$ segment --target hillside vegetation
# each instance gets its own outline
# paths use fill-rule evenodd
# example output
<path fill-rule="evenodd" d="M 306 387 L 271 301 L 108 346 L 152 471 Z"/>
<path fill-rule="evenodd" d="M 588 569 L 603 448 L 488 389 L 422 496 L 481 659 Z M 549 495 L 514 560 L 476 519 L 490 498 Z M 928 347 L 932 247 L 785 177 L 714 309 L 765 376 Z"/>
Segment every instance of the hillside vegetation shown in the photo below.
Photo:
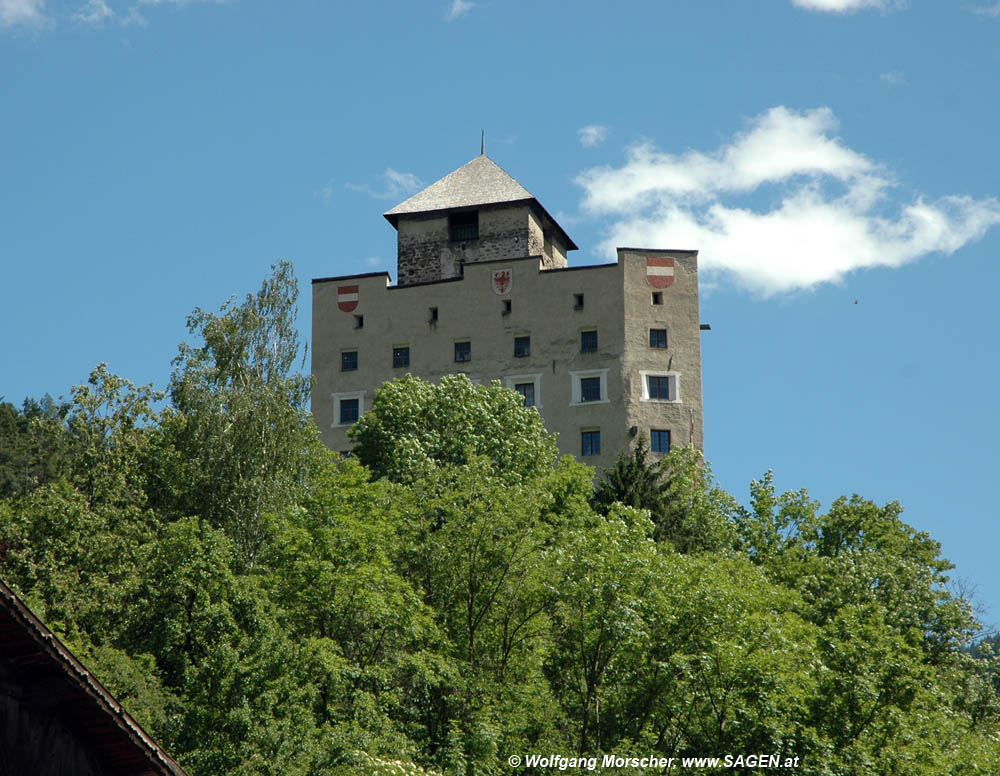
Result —
<path fill-rule="evenodd" d="M 592 470 L 558 454 L 537 413 L 511 391 L 448 376 L 437 387 L 409 377 L 386 385 L 354 429 L 356 455 L 345 459 L 322 448 L 307 408 L 309 387 L 294 326 L 297 288 L 290 265 L 280 264 L 258 293 L 211 314 L 197 309 L 188 321 L 194 344 L 181 345 L 166 394 L 133 385 L 100 365 L 68 400 L 0 404 L 0 574 L 192 776 L 224 774 L 510 774 L 512 755 L 720 756 L 767 752 L 800 759 L 796 774 L 858 776 L 1000 773 L 1000 711 L 994 654 L 963 598 L 950 595 L 938 543 L 901 521 L 901 506 L 845 496 L 823 512 L 804 490 L 778 494 L 769 474 L 752 483 L 746 507 L 717 486 L 701 456 L 685 447 L 654 466 L 641 447 L 622 458 L 594 492 Z M 718 773 L 758 772 L 734 766 Z"/>

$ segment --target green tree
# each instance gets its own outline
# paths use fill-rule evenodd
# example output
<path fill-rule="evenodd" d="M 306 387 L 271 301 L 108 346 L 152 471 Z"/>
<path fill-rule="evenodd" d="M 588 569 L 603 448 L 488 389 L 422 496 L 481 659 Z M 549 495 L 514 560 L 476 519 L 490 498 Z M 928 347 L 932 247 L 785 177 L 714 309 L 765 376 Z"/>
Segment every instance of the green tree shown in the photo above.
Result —
<path fill-rule="evenodd" d="M 20 410 L 10 403 L 0 401 L 0 498 L 21 495 L 65 475 L 71 468 L 74 450 L 73 440 L 66 426 L 65 419 L 70 409 L 69 403 L 56 401 L 46 395 L 41 401 L 26 398 Z"/>
<path fill-rule="evenodd" d="M 633 448 L 619 451 L 615 465 L 605 473 L 595 489 L 592 501 L 595 508 L 603 514 L 608 514 L 613 504 L 617 503 L 634 508 L 647 510 L 652 514 L 657 514 L 667 506 L 667 485 L 665 481 L 666 459 L 651 460 L 649 447 L 644 434 L 640 433 Z"/>
<path fill-rule="evenodd" d="M 147 507 L 144 491 L 145 473 L 142 467 L 150 447 L 150 431 L 144 424 L 156 419 L 149 405 L 158 395 L 147 386 L 138 388 L 109 372 L 103 363 L 94 369 L 87 384 L 73 388 L 73 400 L 64 413 L 75 456 L 63 469 L 59 477 L 8 502 L 8 517 L 0 521 L 0 570 L 8 582 L 21 591 L 50 627 L 73 641 L 80 633 L 99 641 L 112 638 L 121 600 L 134 576 L 140 547 L 155 536 L 155 517 Z"/>
<path fill-rule="evenodd" d="M 318 470 L 310 493 L 300 506 L 287 511 L 276 530 L 276 553 L 267 585 L 273 599 L 280 607 L 282 627 L 301 647 L 315 695 L 315 724 L 332 733 L 331 754 L 340 760 L 351 760 L 362 747 L 371 755 L 414 757 L 420 748 L 415 742 L 431 740 L 435 732 L 419 699 L 449 680 L 439 656 L 445 641 L 417 588 L 401 575 L 394 564 L 403 519 L 398 496 L 388 482 L 369 483 L 369 474 L 354 459 L 335 459 L 332 453 L 328 465 Z"/>
<path fill-rule="evenodd" d="M 652 536 L 659 542 L 668 542 L 683 553 L 720 549 L 731 546 L 734 539 L 731 520 L 737 509 L 736 500 L 715 484 L 709 464 L 695 448 L 688 446 L 675 448 L 660 460 L 649 460 L 649 449 L 644 436 L 640 435 L 632 451 L 621 451 L 615 464 L 596 487 L 592 501 L 596 509 L 606 515 L 614 503 L 650 511 L 652 519 Z"/>
<path fill-rule="evenodd" d="M 900 520 L 902 509 L 896 501 L 880 506 L 857 496 L 837 499 L 824 514 L 803 490 L 776 495 L 770 474 L 752 485 L 751 509 L 739 514 L 737 529 L 743 551 L 776 582 L 800 594 L 802 616 L 819 628 L 814 655 L 823 669 L 811 707 L 809 722 L 828 745 L 828 767 L 848 774 L 887 773 L 962 773 L 997 729 L 977 678 L 979 666 L 966 660 L 965 649 L 977 627 L 967 601 L 948 593 L 946 573 L 952 565 L 941 557 L 938 543 Z M 981 723 L 973 723 L 972 708 L 982 711 Z M 994 760 L 1000 760 L 994 743 Z"/>
<path fill-rule="evenodd" d="M 543 478 L 512 485 L 492 472 L 493 462 L 479 455 L 463 466 L 441 465 L 405 490 L 405 523 L 400 559 L 406 576 L 417 584 L 448 640 L 448 658 L 454 668 L 447 696 L 430 697 L 431 707 L 444 716 L 434 726 L 438 737 L 431 743 L 441 768 L 456 760 L 464 773 L 493 772 L 503 752 L 520 751 L 532 742 L 551 742 L 559 713 L 541 667 L 550 642 L 549 612 L 553 601 L 549 553 L 564 531 L 571 530 L 577 515 L 564 516 L 558 524 L 549 509 L 554 500 Z"/>
<path fill-rule="evenodd" d="M 308 470 L 317 461 L 318 438 L 307 407 L 310 384 L 309 376 L 292 372 L 301 352 L 295 323 L 298 289 L 290 262 L 279 262 L 257 293 L 248 295 L 242 304 L 226 303 L 218 315 L 198 309 L 188 318 L 188 329 L 202 339 L 201 346 L 181 345 L 169 389 L 173 411 L 164 418 L 160 504 L 175 515 L 199 515 L 232 537 L 239 566 L 252 569 L 267 539 L 265 514 L 293 505 L 305 486 Z"/>
<path fill-rule="evenodd" d="M 441 464 L 460 465 L 468 463 L 473 456 L 483 456 L 490 461 L 493 474 L 508 482 L 522 481 L 550 472 L 558 455 L 554 436 L 547 431 L 536 409 L 523 407 L 523 397 L 494 381 L 490 386 L 475 386 L 465 375 L 445 375 L 437 386 L 408 375 L 383 385 L 376 393 L 371 410 L 359 419 L 349 432 L 355 443 L 354 453 L 375 477 L 387 477 L 398 482 L 415 482 Z"/>
<path fill-rule="evenodd" d="M 695 755 L 710 752 L 770 752 L 812 758 L 823 742 L 808 726 L 808 713 L 815 686 L 815 628 L 801 618 L 795 593 L 771 582 L 744 559 L 710 552 L 691 556 L 675 555 L 665 558 L 657 584 L 642 604 L 647 638 L 641 649 L 629 655 L 633 665 L 628 707 L 622 717 L 629 738 L 673 755 Z"/>
<path fill-rule="evenodd" d="M 614 504 L 606 517 L 593 516 L 584 529 L 563 537 L 551 553 L 555 644 L 547 660 L 547 673 L 574 729 L 573 748 L 582 755 L 617 745 L 622 737 L 618 718 L 624 710 L 615 680 L 627 685 L 637 678 L 623 676 L 622 653 L 641 652 L 649 635 L 643 616 L 643 602 L 654 592 L 663 569 L 661 555 L 649 537 L 653 528 L 646 513 Z"/>

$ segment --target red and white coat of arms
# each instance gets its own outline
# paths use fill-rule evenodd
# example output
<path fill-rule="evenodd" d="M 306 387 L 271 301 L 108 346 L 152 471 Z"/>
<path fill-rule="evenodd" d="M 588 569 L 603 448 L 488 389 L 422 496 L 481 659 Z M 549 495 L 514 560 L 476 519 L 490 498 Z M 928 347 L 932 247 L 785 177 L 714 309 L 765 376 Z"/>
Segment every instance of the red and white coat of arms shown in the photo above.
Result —
<path fill-rule="evenodd" d="M 356 284 L 355 285 L 339 286 L 337 289 L 337 298 L 338 308 L 342 311 L 347 312 L 351 312 L 358 306 L 359 298 L 359 288 Z"/>
<path fill-rule="evenodd" d="M 663 289 L 671 285 L 674 280 L 674 270 L 675 260 L 671 258 L 651 257 L 646 259 L 646 274 L 647 280 L 651 286 L 659 289 Z"/>
<path fill-rule="evenodd" d="M 492 287 L 495 294 L 500 295 L 506 295 L 510 291 L 512 284 L 512 268 L 495 269 L 492 273 Z"/>

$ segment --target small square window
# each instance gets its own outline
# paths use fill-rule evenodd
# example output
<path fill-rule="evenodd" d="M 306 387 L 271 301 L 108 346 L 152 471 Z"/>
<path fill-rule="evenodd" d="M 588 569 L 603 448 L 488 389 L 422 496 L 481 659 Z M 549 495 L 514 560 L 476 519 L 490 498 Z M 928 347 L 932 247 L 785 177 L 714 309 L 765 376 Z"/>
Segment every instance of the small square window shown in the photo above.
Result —
<path fill-rule="evenodd" d="M 354 315 L 354 328 L 359 329 L 363 328 L 364 324 L 364 315 Z"/>
<path fill-rule="evenodd" d="M 666 329 L 649 329 L 649 344 L 651 348 L 658 348 L 663 349 L 667 348 L 667 334 Z"/>
<path fill-rule="evenodd" d="M 584 294 L 574 294 L 574 310 L 580 310 L 584 309 Z"/>
<path fill-rule="evenodd" d="M 663 305 L 663 296 L 662 292 L 658 291 L 654 291 L 652 294 L 652 298 L 651 303 L 654 305 Z"/>
<path fill-rule="evenodd" d="M 393 367 L 396 368 L 408 367 L 410 364 L 410 352 L 409 347 L 397 347 L 393 349 Z"/>
<path fill-rule="evenodd" d="M 580 384 L 581 388 L 581 402 L 601 401 L 601 381 L 600 377 L 590 377 L 588 378 L 581 378 Z"/>
<path fill-rule="evenodd" d="M 340 408 L 340 424 L 346 424 L 353 423 L 357 421 L 359 417 L 359 399 L 342 399 L 339 404 Z"/>
<path fill-rule="evenodd" d="M 530 336 L 514 337 L 514 357 L 526 357 L 530 356 Z"/>
<path fill-rule="evenodd" d="M 353 371 L 358 369 L 358 354 L 356 350 L 354 351 L 342 351 L 342 371 Z"/>
<path fill-rule="evenodd" d="M 669 453 L 670 449 L 670 430 L 650 430 L 650 451 L 660 453 Z"/>
<path fill-rule="evenodd" d="M 592 456 L 600 454 L 600 430 L 591 430 L 581 432 L 581 456 Z"/>
<path fill-rule="evenodd" d="M 598 332 L 595 330 L 581 332 L 581 352 L 596 352 L 598 349 Z"/>
<path fill-rule="evenodd" d="M 473 210 L 456 213 L 449 214 L 449 235 L 451 241 L 463 241 L 479 238 L 479 228 L 478 211 Z"/>
<path fill-rule="evenodd" d="M 456 342 L 454 345 L 454 358 L 455 362 L 467 362 L 471 361 L 471 343 L 467 341 L 463 342 Z"/>
<path fill-rule="evenodd" d="M 527 407 L 535 406 L 535 386 L 533 382 L 528 382 L 524 383 L 519 383 L 515 384 L 514 389 L 524 398 L 524 406 Z"/>
<path fill-rule="evenodd" d="M 655 376 L 651 375 L 647 377 L 648 385 L 648 395 L 650 399 L 670 400 L 670 377 L 666 376 Z"/>

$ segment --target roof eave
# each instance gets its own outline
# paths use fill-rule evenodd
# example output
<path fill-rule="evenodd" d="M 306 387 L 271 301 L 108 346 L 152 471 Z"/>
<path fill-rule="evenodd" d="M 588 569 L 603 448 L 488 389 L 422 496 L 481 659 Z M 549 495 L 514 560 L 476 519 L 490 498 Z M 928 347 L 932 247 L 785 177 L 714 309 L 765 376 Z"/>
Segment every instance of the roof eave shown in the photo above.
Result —
<path fill-rule="evenodd" d="M 390 211 L 383 214 L 384 218 L 397 230 L 400 216 L 423 216 L 437 214 L 445 214 L 453 211 L 471 208 L 494 207 L 527 203 L 537 207 L 542 214 L 558 231 L 566 246 L 567 250 L 578 250 L 578 246 L 574 242 L 559 224 L 536 198 L 532 197 L 516 200 L 511 200 L 499 202 L 489 202 L 465 205 L 460 205 L 444 208 L 399 213 Z"/>

